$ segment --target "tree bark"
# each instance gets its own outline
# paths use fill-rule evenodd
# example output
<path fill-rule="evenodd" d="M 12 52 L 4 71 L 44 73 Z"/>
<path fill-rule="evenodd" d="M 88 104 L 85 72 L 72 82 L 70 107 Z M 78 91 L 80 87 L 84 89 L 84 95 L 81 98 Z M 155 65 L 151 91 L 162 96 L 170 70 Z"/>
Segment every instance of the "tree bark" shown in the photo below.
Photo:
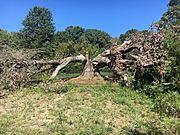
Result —
<path fill-rule="evenodd" d="M 86 63 L 82 73 L 80 76 L 81 78 L 88 79 L 92 79 L 94 76 L 94 68 L 92 62 L 89 58 L 88 52 L 86 55 Z"/>

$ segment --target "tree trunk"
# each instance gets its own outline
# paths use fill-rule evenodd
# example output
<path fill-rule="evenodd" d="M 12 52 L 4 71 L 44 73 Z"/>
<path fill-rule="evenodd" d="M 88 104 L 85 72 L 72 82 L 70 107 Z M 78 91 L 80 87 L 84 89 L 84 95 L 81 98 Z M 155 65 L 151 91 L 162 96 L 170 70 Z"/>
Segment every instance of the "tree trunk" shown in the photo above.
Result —
<path fill-rule="evenodd" d="M 93 63 L 89 57 L 88 52 L 86 55 L 86 63 L 85 65 L 82 73 L 79 77 L 75 78 L 69 80 L 68 82 L 74 83 L 87 84 L 94 83 L 92 84 L 97 83 L 105 83 L 105 81 L 103 77 L 97 72 L 96 71 L 94 68 Z"/>
<path fill-rule="evenodd" d="M 86 79 L 92 79 L 94 76 L 94 68 L 92 62 L 89 58 L 88 52 L 86 55 L 86 63 L 82 73 L 80 76 L 81 78 Z"/>

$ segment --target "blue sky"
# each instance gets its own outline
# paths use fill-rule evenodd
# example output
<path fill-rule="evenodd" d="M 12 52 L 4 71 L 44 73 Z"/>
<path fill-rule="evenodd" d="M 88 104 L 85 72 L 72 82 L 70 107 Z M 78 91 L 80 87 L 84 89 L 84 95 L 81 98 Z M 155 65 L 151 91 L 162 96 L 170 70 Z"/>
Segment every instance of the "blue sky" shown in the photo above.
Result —
<path fill-rule="evenodd" d="M 22 23 L 23 20 L 28 13 L 29 9 L 35 6 L 39 6 L 49 8 L 53 15 L 53 18 L 57 31 L 63 31 L 66 27 L 71 25 L 76 26 L 80 26 L 86 28 L 93 28 L 102 30 L 108 32 L 111 36 L 116 37 L 130 29 L 134 28 L 139 30 L 148 29 L 152 22 L 158 21 L 162 15 L 167 9 L 168 0 L 0 0 L 0 28 L 15 32 L 23 28 Z"/>

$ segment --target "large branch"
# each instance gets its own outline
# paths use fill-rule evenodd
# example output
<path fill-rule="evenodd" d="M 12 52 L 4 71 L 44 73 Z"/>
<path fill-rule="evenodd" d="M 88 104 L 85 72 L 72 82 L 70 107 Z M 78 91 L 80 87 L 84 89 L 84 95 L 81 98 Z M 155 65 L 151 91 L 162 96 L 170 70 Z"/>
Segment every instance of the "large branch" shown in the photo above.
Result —
<path fill-rule="evenodd" d="M 43 60 L 37 60 L 33 61 L 34 64 L 41 65 L 58 65 L 62 62 L 61 61 L 55 60 L 51 60 L 47 61 Z"/>
<path fill-rule="evenodd" d="M 57 67 L 50 78 L 51 79 L 55 78 L 57 75 L 60 69 L 61 70 L 62 69 L 70 63 L 73 62 L 81 61 L 82 62 L 86 60 L 85 56 L 84 56 L 81 54 L 82 55 L 69 57 L 63 59 L 62 61 L 61 59 L 60 65 L 57 66 Z"/>

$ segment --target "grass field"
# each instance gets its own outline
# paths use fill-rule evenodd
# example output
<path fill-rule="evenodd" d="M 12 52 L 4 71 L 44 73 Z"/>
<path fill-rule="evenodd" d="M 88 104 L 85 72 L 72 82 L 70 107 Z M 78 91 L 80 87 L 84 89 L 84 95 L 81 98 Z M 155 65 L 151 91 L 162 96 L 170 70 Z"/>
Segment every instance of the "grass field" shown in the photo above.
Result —
<path fill-rule="evenodd" d="M 13 92 L 5 98 L 0 99 L 0 134 L 25 135 L 88 135 L 111 135 L 135 134 L 139 135 L 146 134 L 157 134 L 164 133 L 173 134 L 173 131 L 178 129 L 180 124 L 178 119 L 168 118 L 162 118 L 156 113 L 152 111 L 153 103 L 149 98 L 142 94 L 119 86 L 118 84 L 90 85 L 75 85 L 69 84 L 64 86 L 58 86 L 54 92 L 48 91 L 40 86 L 23 89 L 20 91 Z"/>

